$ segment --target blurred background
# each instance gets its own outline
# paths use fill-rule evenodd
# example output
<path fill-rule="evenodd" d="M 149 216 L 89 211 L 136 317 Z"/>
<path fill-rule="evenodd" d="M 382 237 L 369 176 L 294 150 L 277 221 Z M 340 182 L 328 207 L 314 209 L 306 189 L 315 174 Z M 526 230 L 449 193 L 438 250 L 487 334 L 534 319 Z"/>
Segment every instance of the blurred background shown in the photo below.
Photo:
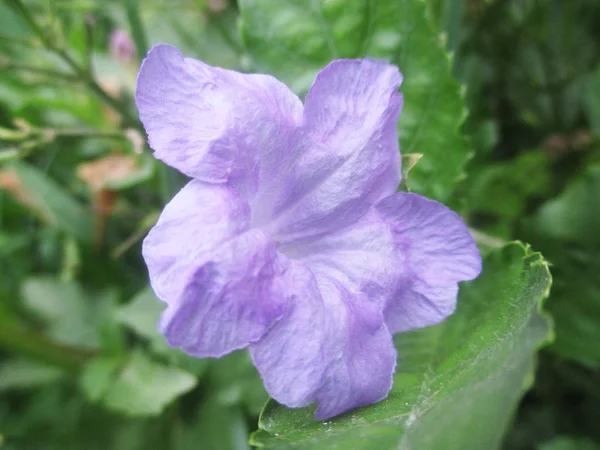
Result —
<path fill-rule="evenodd" d="M 255 68 L 238 33 L 239 8 L 234 0 L 4 0 L 0 5 L 0 449 L 246 449 L 267 396 L 246 352 L 238 352 L 219 360 L 197 360 L 167 347 L 155 327 L 161 306 L 149 288 L 139 245 L 164 205 L 186 181 L 183 176 L 153 161 L 132 98 L 141 58 L 153 43 L 174 43 L 184 54 L 218 66 L 244 71 Z M 504 438 L 504 449 L 600 449 L 600 58 L 600 2 L 596 0 L 427 0 L 429 19 L 440 44 L 451 54 L 452 74 L 464 87 L 468 115 L 462 127 L 475 152 L 449 202 L 471 225 L 481 246 L 495 247 L 515 238 L 529 243 L 550 262 L 554 285 L 545 307 L 555 323 L 555 341 L 539 352 L 536 381 L 525 395 Z"/>

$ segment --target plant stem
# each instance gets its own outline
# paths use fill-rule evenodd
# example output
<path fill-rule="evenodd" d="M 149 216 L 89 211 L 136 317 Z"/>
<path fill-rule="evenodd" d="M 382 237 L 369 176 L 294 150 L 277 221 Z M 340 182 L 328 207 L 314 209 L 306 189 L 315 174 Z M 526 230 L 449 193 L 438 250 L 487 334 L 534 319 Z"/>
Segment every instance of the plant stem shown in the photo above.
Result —
<path fill-rule="evenodd" d="M 56 137 L 80 137 L 101 138 L 105 138 L 128 139 L 122 132 L 118 131 L 105 131 L 93 129 L 87 129 L 83 128 L 81 129 L 47 129 L 46 131 L 52 135 Z"/>
<path fill-rule="evenodd" d="M 10 352 L 72 372 L 76 372 L 82 369 L 85 364 L 95 355 L 95 351 L 54 342 L 43 335 L 20 324 L 15 323 L 11 320 L 3 320 L 0 329 L 0 347 Z"/>
<path fill-rule="evenodd" d="M 40 67 L 31 66 L 23 64 L 11 62 L 6 63 L 1 65 L 2 69 L 7 70 L 18 70 L 31 72 L 37 74 L 74 81 L 78 79 L 71 74 L 51 69 Z"/>

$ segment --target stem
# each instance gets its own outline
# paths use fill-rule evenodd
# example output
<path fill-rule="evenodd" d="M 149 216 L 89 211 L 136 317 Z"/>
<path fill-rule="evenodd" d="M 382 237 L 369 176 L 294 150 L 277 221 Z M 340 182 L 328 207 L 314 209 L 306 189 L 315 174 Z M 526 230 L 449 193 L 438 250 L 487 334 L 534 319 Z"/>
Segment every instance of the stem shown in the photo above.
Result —
<path fill-rule="evenodd" d="M 128 139 L 122 132 L 118 131 L 106 131 L 91 129 L 85 129 L 48 129 L 47 132 L 51 135 L 57 137 L 79 137 L 102 138 L 107 138 Z"/>
<path fill-rule="evenodd" d="M 136 0 L 125 0 L 125 6 L 127 15 L 130 26 L 132 37 L 135 44 L 138 60 L 142 60 L 146 55 L 148 51 L 148 47 L 147 40 L 143 25 L 140 17 L 138 1 Z"/>
<path fill-rule="evenodd" d="M 93 67 L 93 18 L 89 15 L 84 16 L 85 40 L 85 54 L 86 58 L 85 69 L 86 73 L 92 73 Z"/>
<path fill-rule="evenodd" d="M 75 77 L 71 74 L 63 72 L 56 70 L 26 65 L 24 64 L 10 62 L 2 65 L 2 68 L 6 70 L 20 70 L 62 79 L 65 79 L 73 81 L 77 80 L 77 77 Z"/>
<path fill-rule="evenodd" d="M 76 372 L 82 369 L 85 364 L 95 355 L 95 351 L 54 342 L 43 335 L 20 324 L 12 323 L 12 321 L 2 320 L 2 324 L 0 327 L 0 347 L 10 352 L 72 372 Z"/>
<path fill-rule="evenodd" d="M 26 152 L 22 149 L 12 147 L 12 148 L 5 149 L 1 151 L 0 152 L 0 163 L 16 159 L 21 158 L 27 155 L 27 152 Z"/>

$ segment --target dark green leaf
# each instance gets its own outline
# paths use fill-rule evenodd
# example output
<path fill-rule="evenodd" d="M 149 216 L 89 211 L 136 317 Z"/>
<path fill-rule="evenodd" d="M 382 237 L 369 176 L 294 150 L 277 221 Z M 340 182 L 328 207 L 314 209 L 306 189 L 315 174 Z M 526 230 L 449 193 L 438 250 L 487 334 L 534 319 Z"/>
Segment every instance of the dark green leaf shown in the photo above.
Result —
<path fill-rule="evenodd" d="M 63 374 L 60 370 L 50 366 L 26 360 L 8 360 L 0 365 L 0 392 L 13 389 L 25 389 L 37 387 L 53 382 L 61 378 Z"/>
<path fill-rule="evenodd" d="M 203 374 L 207 365 L 207 360 L 193 357 L 186 354 L 177 349 L 172 348 L 167 345 L 166 339 L 158 330 L 158 324 L 160 316 L 165 306 L 155 295 L 150 286 L 148 286 L 137 294 L 130 302 L 119 310 L 117 317 L 118 320 L 134 331 L 140 336 L 148 340 L 154 353 L 166 358 L 170 362 L 185 370 L 194 373 L 197 377 Z"/>
<path fill-rule="evenodd" d="M 551 441 L 540 446 L 539 446 L 538 450 L 600 450 L 600 443 L 594 442 L 590 440 L 584 438 L 562 437 L 558 437 Z"/>
<path fill-rule="evenodd" d="M 105 330 L 104 325 L 111 320 L 114 309 L 115 298 L 109 291 L 102 293 L 92 293 L 84 291 L 76 282 L 62 282 L 56 279 L 48 277 L 37 277 L 26 280 L 22 287 L 22 294 L 24 303 L 28 308 L 48 325 L 50 335 L 58 341 L 79 346 L 99 347 L 101 340 L 101 331 Z"/>
<path fill-rule="evenodd" d="M 247 438 L 249 431 L 243 414 L 239 407 L 222 405 L 213 396 L 205 399 L 197 416 L 185 424 L 179 424 L 174 433 L 174 441 L 171 448 L 178 450 L 250 450 Z"/>
<path fill-rule="evenodd" d="M 537 213 L 527 224 L 527 234 L 532 243 L 544 253 L 551 264 L 554 281 L 552 295 L 548 302 L 548 308 L 555 320 L 556 340 L 551 349 L 562 355 L 589 364 L 600 364 L 600 281 L 600 260 L 598 256 L 600 249 L 600 165 L 592 168 L 582 177 L 566 189 L 559 197 L 544 204 Z"/>

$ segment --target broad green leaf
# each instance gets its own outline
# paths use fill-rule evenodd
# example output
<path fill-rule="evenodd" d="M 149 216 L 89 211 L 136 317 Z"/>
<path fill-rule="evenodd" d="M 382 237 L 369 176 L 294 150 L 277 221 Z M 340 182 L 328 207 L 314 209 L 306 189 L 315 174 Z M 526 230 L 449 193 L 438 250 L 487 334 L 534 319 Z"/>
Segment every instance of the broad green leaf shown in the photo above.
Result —
<path fill-rule="evenodd" d="M 404 154 L 421 153 L 425 155 L 411 173 L 411 190 L 439 200 L 447 200 L 455 184 L 463 175 L 463 167 L 470 155 L 470 146 L 457 131 L 466 114 L 461 88 L 450 74 L 450 62 L 438 37 L 426 17 L 426 4 L 421 0 L 358 0 L 350 2 L 343 0 L 241 0 L 242 34 L 257 70 L 269 72 L 286 82 L 297 92 L 305 93 L 318 70 L 334 59 L 369 57 L 386 59 L 399 67 L 404 76 L 402 90 L 406 102 L 399 123 L 401 150 Z"/>
<path fill-rule="evenodd" d="M 534 253 L 518 242 L 490 252 L 485 259 L 483 272 L 477 280 L 462 285 L 457 312 L 441 325 L 397 335 L 398 365 L 392 391 L 386 400 L 335 418 L 328 422 L 316 422 L 312 415 L 314 408 L 288 409 L 270 401 L 263 411 L 259 424 L 261 429 L 253 435 L 253 441 L 258 446 L 275 449 L 362 449 L 476 450 L 497 448 L 523 390 L 531 384 L 535 352 L 549 337 L 549 323 L 540 313 L 541 303 L 548 293 L 550 280 L 547 264 L 538 253 Z"/>
<path fill-rule="evenodd" d="M 24 162 L 15 161 L 9 166 L 19 179 L 23 192 L 25 203 L 33 208 L 35 212 L 51 225 L 69 233 L 86 243 L 91 243 L 93 239 L 93 216 L 90 210 L 80 203 L 46 174 L 37 168 Z"/>
<path fill-rule="evenodd" d="M 49 277 L 37 277 L 27 279 L 22 286 L 22 297 L 27 308 L 47 324 L 49 334 L 58 341 L 79 346 L 95 348 L 101 345 L 103 334 L 109 331 L 114 307 L 115 299 L 110 291 L 95 293 L 88 292 L 83 289 L 75 282 L 62 282 L 57 279 Z"/>
<path fill-rule="evenodd" d="M 95 402 L 105 396 L 111 385 L 122 362 L 120 357 L 100 356 L 87 364 L 80 378 L 80 386 L 86 396 L 90 401 Z"/>
<path fill-rule="evenodd" d="M 142 290 L 128 303 L 119 309 L 117 316 L 117 320 L 135 332 L 135 333 L 149 341 L 152 351 L 156 354 L 167 359 L 168 361 L 185 370 L 194 373 L 197 377 L 203 374 L 207 366 L 207 359 L 196 358 L 188 355 L 177 349 L 172 348 L 168 346 L 165 337 L 158 330 L 158 324 L 160 316 L 166 305 L 158 299 L 149 285 Z"/>
<path fill-rule="evenodd" d="M 132 416 L 147 416 L 159 414 L 170 403 L 178 397 L 192 389 L 197 383 L 196 378 L 191 374 L 176 367 L 164 365 L 152 360 L 141 351 L 136 350 L 131 355 L 116 377 L 114 381 L 107 391 L 103 401 L 104 405 L 113 410 Z"/>
<path fill-rule="evenodd" d="M 14 360 L 7 360 L 0 365 L 0 392 L 15 389 L 26 389 L 38 387 L 55 381 L 61 378 L 64 374 L 58 369 L 50 366 L 27 360 L 16 359 Z"/>
<path fill-rule="evenodd" d="M 600 365 L 600 263 L 598 256 L 600 249 L 600 165 L 592 168 L 578 180 L 572 184 L 558 197 L 544 204 L 537 213 L 527 224 L 527 236 L 532 243 L 545 254 L 551 264 L 554 281 L 553 290 L 547 306 L 554 318 L 556 333 L 556 340 L 550 348 L 559 354 L 589 364 Z"/>
<path fill-rule="evenodd" d="M 133 330 L 142 337 L 152 341 L 160 340 L 164 342 L 164 337 L 158 332 L 157 327 L 158 321 L 162 312 L 166 305 L 158 299 L 149 285 L 136 295 L 125 305 L 120 308 L 117 315 L 118 320 Z"/>
<path fill-rule="evenodd" d="M 538 447 L 538 450 L 600 450 L 600 443 L 584 438 L 578 438 L 570 437 L 562 436 L 564 437 L 559 437 Z"/>

